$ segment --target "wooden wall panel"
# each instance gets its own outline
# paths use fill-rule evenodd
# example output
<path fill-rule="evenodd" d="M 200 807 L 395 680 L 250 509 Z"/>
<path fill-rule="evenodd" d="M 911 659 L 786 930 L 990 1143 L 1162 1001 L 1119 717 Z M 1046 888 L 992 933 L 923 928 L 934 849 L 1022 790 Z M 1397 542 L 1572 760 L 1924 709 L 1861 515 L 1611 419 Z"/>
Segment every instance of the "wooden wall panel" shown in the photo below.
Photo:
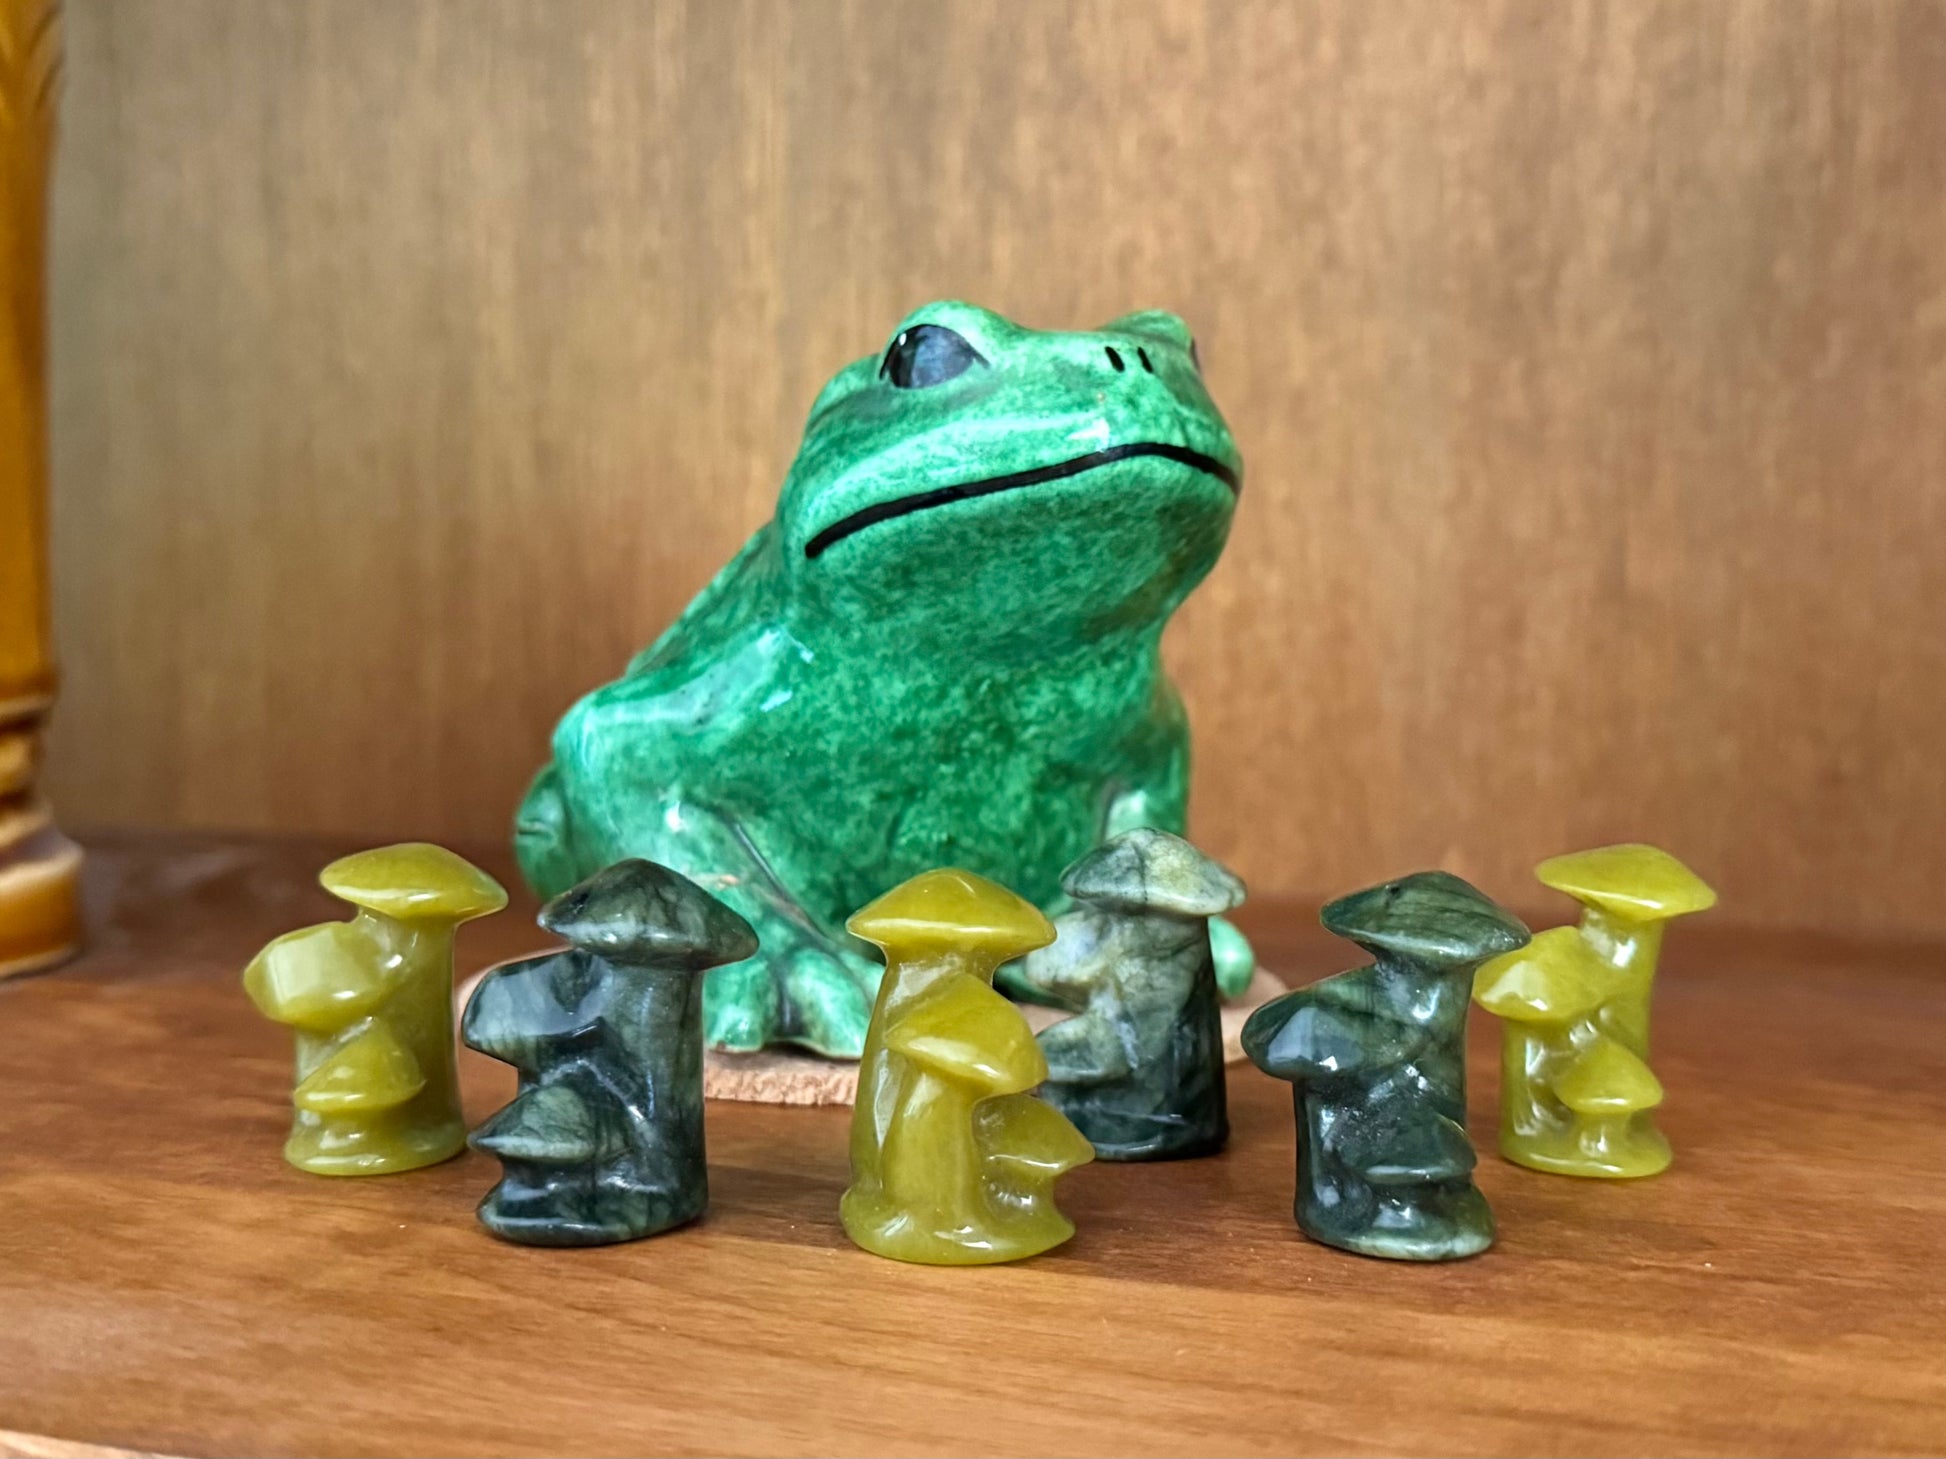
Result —
<path fill-rule="evenodd" d="M 766 513 L 816 387 L 920 300 L 962 294 L 1034 323 L 1075 326 L 1148 304 L 1189 316 L 1250 465 L 1232 550 L 1170 635 L 1198 732 L 1197 834 L 1265 891 L 1318 892 L 1441 862 L 1519 900 L 1540 855 L 1613 837 L 1661 840 L 1718 882 L 1737 920 L 1942 932 L 1946 909 L 1946 7 L 1932 3 L 1142 3 L 452 0 L 70 0 L 71 71 L 56 237 L 57 610 L 68 675 L 50 780 L 70 820 L 498 837 L 558 711 L 653 636 Z"/>

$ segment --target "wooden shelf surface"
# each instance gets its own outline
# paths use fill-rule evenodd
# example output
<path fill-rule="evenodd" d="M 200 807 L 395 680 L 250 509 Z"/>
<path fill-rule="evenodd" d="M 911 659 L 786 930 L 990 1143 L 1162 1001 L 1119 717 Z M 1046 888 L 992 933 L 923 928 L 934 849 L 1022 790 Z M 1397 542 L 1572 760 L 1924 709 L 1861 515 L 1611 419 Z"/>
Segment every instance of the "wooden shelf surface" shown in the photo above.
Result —
<path fill-rule="evenodd" d="M 288 1115 L 289 1035 L 256 1017 L 239 988 L 239 967 L 269 935 L 339 912 L 311 881 L 336 846 L 119 835 L 90 837 L 94 949 L 67 970 L 0 986 L 0 1454 L 88 1453 L 92 1444 L 159 1453 L 1548 1453 L 1935 1452 L 1946 1446 L 1946 949 L 1740 932 L 1699 919 L 1670 935 L 1659 990 L 1656 1057 L 1678 1164 L 1654 1181 L 1608 1185 L 1528 1173 L 1485 1153 L 1479 1177 L 1500 1218 L 1500 1244 L 1468 1263 L 1423 1269 L 1354 1258 L 1305 1242 L 1290 1222 L 1293 1132 L 1285 1088 L 1246 1068 L 1232 1071 L 1235 1139 L 1221 1158 L 1153 1167 L 1087 1166 L 1060 1187 L 1081 1234 L 1054 1254 L 1013 1267 L 951 1270 L 902 1266 L 855 1251 L 839 1229 L 847 1111 L 710 1105 L 712 1211 L 700 1226 L 645 1243 L 573 1253 L 517 1249 L 491 1240 L 471 1217 L 497 1166 L 476 1154 L 409 1176 L 333 1182 L 288 1169 L 278 1154 Z M 1298 908 L 1256 907 L 1244 919 L 1271 964 L 1299 983 L 1356 960 Z M 542 942 L 521 902 L 461 934 L 462 972 Z M 1496 1094 L 1495 1029 L 1475 1019 L 1472 1112 L 1490 1152 Z M 468 1116 L 478 1120 L 510 1095 L 511 1073 L 469 1053 L 462 1061 Z"/>

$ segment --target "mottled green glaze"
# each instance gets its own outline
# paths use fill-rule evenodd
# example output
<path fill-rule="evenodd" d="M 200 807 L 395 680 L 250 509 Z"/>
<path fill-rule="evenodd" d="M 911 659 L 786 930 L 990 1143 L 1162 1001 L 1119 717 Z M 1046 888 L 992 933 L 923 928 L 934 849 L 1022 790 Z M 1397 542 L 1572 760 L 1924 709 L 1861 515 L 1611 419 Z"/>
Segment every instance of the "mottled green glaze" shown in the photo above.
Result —
<path fill-rule="evenodd" d="M 760 933 L 762 957 L 709 979 L 704 1008 L 710 1043 L 735 1050 L 786 1040 L 836 1057 L 861 1050 L 881 966 L 842 930 L 848 912 L 929 867 L 961 865 L 1055 908 L 1061 869 L 1106 836 L 1138 825 L 1183 826 L 1190 740 L 1182 707 L 1156 652 L 1165 621 L 1218 558 L 1232 518 L 1240 457 L 1203 385 L 1184 324 L 1167 313 L 1136 313 L 1092 333 L 1034 332 L 966 303 L 922 307 L 895 331 L 889 350 L 844 369 L 818 397 L 773 518 L 621 679 L 592 693 L 567 714 L 517 820 L 521 867 L 538 890 L 551 894 L 621 856 L 643 856 L 679 869 L 733 905 Z M 1247 979 L 1247 948 L 1226 969 Z"/>
<path fill-rule="evenodd" d="M 1429 871 L 1344 897 L 1323 909 L 1323 924 L 1372 953 L 1377 961 L 1275 999 L 1252 1014 L 1242 1032 L 1245 1051 L 1261 1070 L 1293 1083 L 1298 1127 L 1296 1222 L 1314 1240 L 1366 1255 L 1433 1262 L 1474 1255 L 1492 1244 L 1493 1214 L 1470 1178 L 1477 1158 L 1466 1132 L 1465 1024 L 1473 971 L 1484 960 L 1527 944 L 1528 931 L 1519 921 L 1458 877 Z"/>
<path fill-rule="evenodd" d="M 479 1218 L 494 1234 L 521 1244 L 551 1246 L 598 1245 L 641 1238 L 697 1218 L 707 1206 L 703 1119 L 701 992 L 706 969 L 753 955 L 757 938 L 743 919 L 680 875 L 647 861 L 624 859 L 550 902 L 539 916 L 542 925 L 571 944 L 570 950 L 505 965 L 485 977 L 466 1010 L 461 1033 L 467 1045 L 517 1067 L 520 1076 L 518 1096 L 472 1134 L 470 1144 L 502 1160 L 504 1176 L 480 1203 Z"/>
<path fill-rule="evenodd" d="M 1081 1130 L 1103 1160 L 1134 1161 L 1192 1157 L 1216 1152 L 1228 1138 L 1223 1042 L 1218 991 L 1208 929 L 1208 918 L 1241 905 L 1246 889 L 1233 874 L 1169 832 L 1140 827 L 1105 844 L 1067 869 L 1062 887 L 1079 905 L 1056 920 L 1057 941 L 1028 955 L 1020 966 L 1027 981 L 1077 1013 L 1038 1035 L 1050 1071 L 1041 1095 Z"/>

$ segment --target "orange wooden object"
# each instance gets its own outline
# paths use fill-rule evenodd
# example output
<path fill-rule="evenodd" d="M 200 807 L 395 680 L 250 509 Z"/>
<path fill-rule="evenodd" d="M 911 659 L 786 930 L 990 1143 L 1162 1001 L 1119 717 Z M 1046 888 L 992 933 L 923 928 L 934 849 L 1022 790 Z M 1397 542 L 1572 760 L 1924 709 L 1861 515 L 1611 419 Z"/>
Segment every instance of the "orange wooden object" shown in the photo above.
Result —
<path fill-rule="evenodd" d="M 79 850 L 55 829 L 50 811 L 35 789 L 41 727 L 55 693 L 47 583 L 46 221 L 47 189 L 60 61 L 58 0 L 0 0 L 0 533 L 0 977 L 45 967 L 73 953 L 79 941 Z"/>

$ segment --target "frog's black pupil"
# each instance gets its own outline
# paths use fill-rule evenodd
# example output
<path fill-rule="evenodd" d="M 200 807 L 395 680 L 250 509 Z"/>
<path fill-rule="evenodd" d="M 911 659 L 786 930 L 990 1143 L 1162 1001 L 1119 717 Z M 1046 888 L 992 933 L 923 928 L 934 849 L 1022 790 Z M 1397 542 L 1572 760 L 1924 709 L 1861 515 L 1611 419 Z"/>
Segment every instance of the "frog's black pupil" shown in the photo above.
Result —
<path fill-rule="evenodd" d="M 900 333 L 890 346 L 879 373 L 897 388 L 924 388 L 953 379 L 975 364 L 985 364 L 984 360 L 968 341 L 951 329 L 931 324 L 918 324 Z"/>

